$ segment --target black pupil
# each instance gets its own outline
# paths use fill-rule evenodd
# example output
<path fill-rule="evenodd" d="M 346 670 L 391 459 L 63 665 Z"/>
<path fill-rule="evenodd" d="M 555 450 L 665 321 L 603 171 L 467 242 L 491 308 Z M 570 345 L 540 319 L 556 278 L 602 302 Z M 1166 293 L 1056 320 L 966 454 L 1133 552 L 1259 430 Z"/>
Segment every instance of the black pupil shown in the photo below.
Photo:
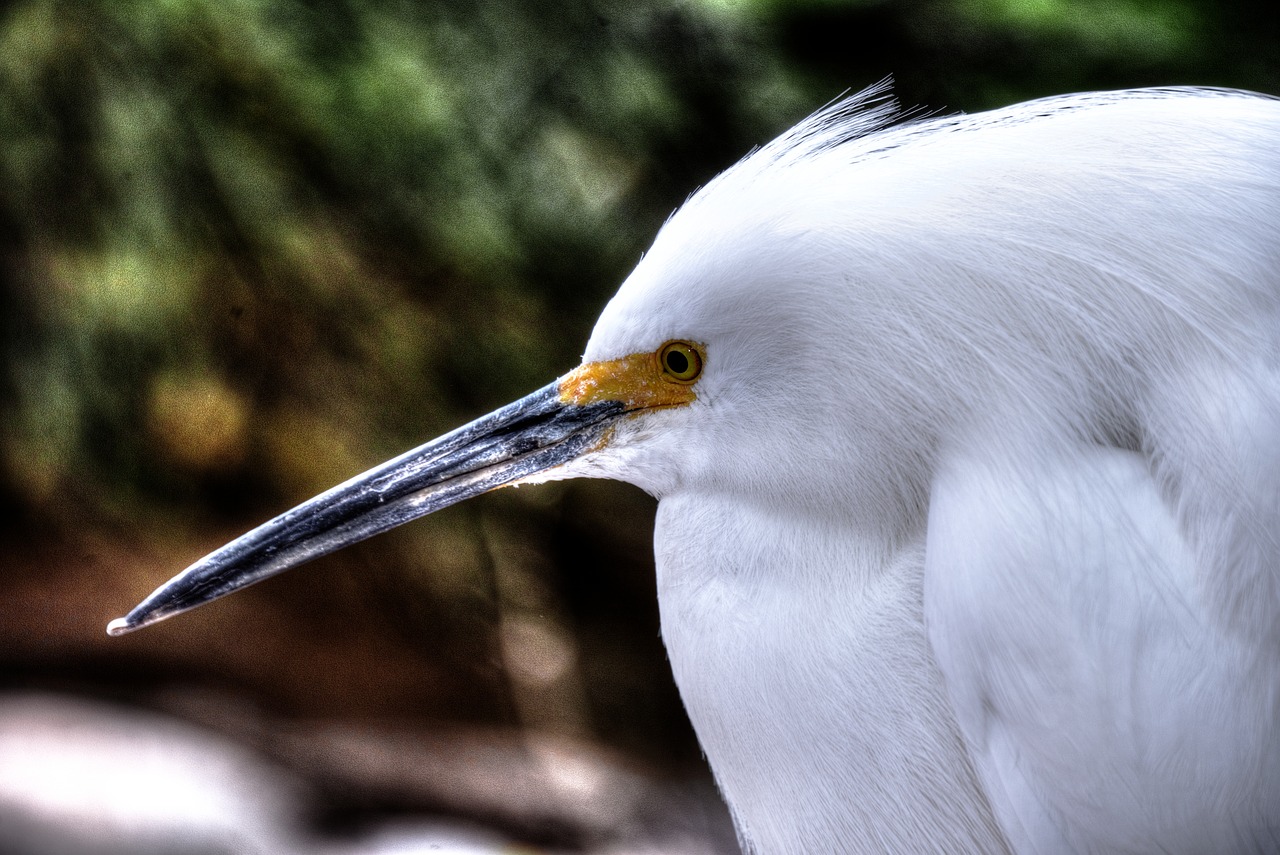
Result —
<path fill-rule="evenodd" d="M 667 353 L 666 360 L 668 369 L 674 374 L 680 375 L 685 373 L 689 370 L 690 364 L 688 357 L 683 353 L 677 350 L 672 350 Z"/>

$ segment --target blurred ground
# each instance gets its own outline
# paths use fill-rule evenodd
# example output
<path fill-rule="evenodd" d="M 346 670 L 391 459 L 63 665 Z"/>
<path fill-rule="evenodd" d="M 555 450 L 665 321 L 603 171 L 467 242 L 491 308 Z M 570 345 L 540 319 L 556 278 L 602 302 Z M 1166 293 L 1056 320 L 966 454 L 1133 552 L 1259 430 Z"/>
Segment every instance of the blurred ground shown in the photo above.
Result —
<path fill-rule="evenodd" d="M 619 558 L 601 578 L 575 587 L 646 603 L 651 623 L 643 637 L 602 609 L 569 635 L 562 625 L 566 604 L 548 591 L 557 580 L 547 535 L 579 541 L 579 533 L 548 522 L 520 542 L 501 542 L 481 514 L 479 538 L 498 570 L 460 613 L 448 614 L 431 594 L 382 577 L 359 548 L 300 574 L 301 587 L 269 582 L 207 609 L 118 640 L 104 635 L 105 620 L 233 531 L 174 555 L 122 533 L 49 532 L 7 547 L 6 607 L 0 637 L 7 691 L 0 693 L 0 841 L 30 853 L 122 852 L 456 851 L 436 838 L 451 834 L 480 848 L 517 843 L 548 852 L 734 852 L 732 830 L 682 717 L 657 636 L 652 591 L 640 599 L 624 583 L 651 586 L 646 554 L 649 529 L 619 545 L 641 558 Z M 648 501 L 624 494 L 615 508 Z"/>
<path fill-rule="evenodd" d="M 672 209 L 716 172 L 841 92 L 894 75 L 903 105 L 971 111 L 1049 93 L 1143 85 L 1204 84 L 1280 92 L 1280 7 L 1271 0 L 684 0 L 438 4 L 371 0 L 8 0 L 0 11 L 0 853 L 40 855 L 87 852 L 735 852 L 732 832 L 681 706 L 661 647 L 651 562 L 653 501 L 620 484 L 571 484 L 498 491 L 140 633 L 108 640 L 103 627 L 178 570 L 244 530 L 359 471 L 544 384 L 575 364 L 596 314 Z"/>
<path fill-rule="evenodd" d="M 468 727 L 425 730 L 406 723 L 303 723 L 225 707 L 228 699 L 206 698 L 199 716 L 217 720 L 215 728 L 194 727 L 177 718 L 48 694 L 22 693 L 0 701 L 0 826 L 8 853 L 226 853 L 230 855 L 309 853 L 344 855 L 403 852 L 475 852 L 704 853 L 733 851 L 732 835 L 712 788 L 655 779 L 618 756 L 571 738 Z M 391 812 L 352 814 L 350 803 L 431 805 L 430 813 Z"/>

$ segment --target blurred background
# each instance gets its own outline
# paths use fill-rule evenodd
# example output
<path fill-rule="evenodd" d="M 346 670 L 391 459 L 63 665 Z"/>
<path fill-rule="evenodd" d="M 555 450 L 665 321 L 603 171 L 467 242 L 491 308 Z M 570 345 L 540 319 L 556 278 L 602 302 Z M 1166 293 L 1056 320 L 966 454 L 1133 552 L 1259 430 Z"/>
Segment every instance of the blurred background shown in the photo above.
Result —
<path fill-rule="evenodd" d="M 659 638 L 651 555 L 653 500 L 624 485 L 587 482 L 498 491 L 135 635 L 108 640 L 103 626 L 190 562 L 257 523 L 370 466 L 542 385 L 575 365 L 596 315 L 666 217 L 696 186 L 824 103 L 891 75 L 903 106 L 971 112 L 1036 96 L 1088 89 L 1194 83 L 1280 93 L 1280 6 L 1273 0 L 573 0 L 512 0 L 447 4 L 378 0 L 19 0 L 0 4 L 0 853 L 737 852 L 732 830 L 679 702 Z"/>

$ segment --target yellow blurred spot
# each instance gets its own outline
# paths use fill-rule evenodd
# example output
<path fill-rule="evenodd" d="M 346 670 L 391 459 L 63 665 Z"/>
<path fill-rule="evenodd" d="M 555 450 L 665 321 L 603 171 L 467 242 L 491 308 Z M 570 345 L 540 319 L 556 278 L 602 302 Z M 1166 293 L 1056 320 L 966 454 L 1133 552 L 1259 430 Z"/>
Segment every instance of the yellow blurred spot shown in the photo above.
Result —
<path fill-rule="evenodd" d="M 271 466 L 278 474 L 288 491 L 298 493 L 316 493 L 367 468 L 371 462 L 360 453 L 362 446 L 348 429 L 318 416 L 303 406 L 284 406 L 263 416 L 263 433 Z"/>
<path fill-rule="evenodd" d="M 147 402 L 147 426 L 150 436 L 162 455 L 173 464 L 193 471 L 208 471 L 235 465 L 244 459 L 247 449 L 248 406 L 244 398 L 220 378 L 207 375 L 190 376 L 163 375 L 152 380 Z"/>
<path fill-rule="evenodd" d="M 46 257 L 52 286 L 47 297 L 57 300 L 49 308 L 64 315 L 75 314 L 77 328 L 89 330 L 101 328 L 124 331 L 132 335 L 155 334 L 170 327 L 190 310 L 198 279 L 202 274 L 202 260 L 185 253 L 162 252 L 127 246 L 117 246 L 104 253 L 57 251 Z"/>

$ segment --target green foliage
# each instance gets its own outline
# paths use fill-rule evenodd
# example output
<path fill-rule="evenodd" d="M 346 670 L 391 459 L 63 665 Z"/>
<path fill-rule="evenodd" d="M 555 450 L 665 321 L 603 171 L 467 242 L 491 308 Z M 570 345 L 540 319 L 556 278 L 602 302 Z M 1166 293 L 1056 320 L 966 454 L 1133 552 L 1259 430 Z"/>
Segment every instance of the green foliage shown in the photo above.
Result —
<path fill-rule="evenodd" d="M 175 500 L 170 471 L 271 485 L 283 478 L 268 432 L 278 410 L 318 412 L 315 432 L 350 436 L 353 457 L 366 462 L 381 453 L 380 430 L 399 443 L 439 430 L 472 409 L 569 368 L 588 318 L 644 240 L 635 220 L 652 228 L 671 199 L 640 198 L 654 144 L 674 144 L 691 124 L 680 78 L 711 64 L 728 71 L 745 40 L 675 7 L 522 9 L 490 2 L 459 11 L 401 3 L 142 0 L 28 0 L 12 7 L 0 24 L 0 168 L 11 263 L 10 402 L 3 440 L 10 487 L 36 503 L 73 478 L 107 494 L 141 486 L 140 501 L 162 505 Z M 212 419 L 237 429 L 176 431 L 181 401 L 194 425 Z M 746 98 L 729 98 L 726 109 L 771 124 Z M 733 82 L 761 90 L 760 71 L 745 68 Z M 335 478 L 356 461 L 344 458 L 322 474 Z M 387 401 L 424 402 L 388 416 Z M 177 438 L 219 447 L 180 449 Z"/>

